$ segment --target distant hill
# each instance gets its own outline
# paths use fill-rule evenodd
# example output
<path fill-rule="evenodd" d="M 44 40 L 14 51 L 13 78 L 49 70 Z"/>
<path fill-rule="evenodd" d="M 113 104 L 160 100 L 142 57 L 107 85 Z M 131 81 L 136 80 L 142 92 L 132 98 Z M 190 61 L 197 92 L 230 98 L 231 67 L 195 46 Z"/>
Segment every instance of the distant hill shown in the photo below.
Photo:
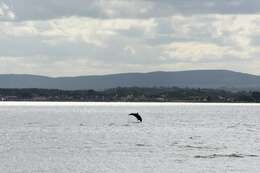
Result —
<path fill-rule="evenodd" d="M 111 88 L 120 87 L 134 87 L 132 86 L 141 87 L 173 87 L 206 88 L 239 89 L 237 90 L 246 89 L 253 89 L 260 90 L 260 76 L 253 75 L 231 71 L 223 70 L 194 70 L 192 71 L 165 72 L 135 73 L 128 73 L 107 75 L 91 76 L 67 77 L 60 77 L 54 78 L 42 76 L 31 75 L 27 75 L 5 74 L 0 75 L 0 88 L 35 88 L 52 89 L 75 90 L 89 89 L 100 90 Z"/>

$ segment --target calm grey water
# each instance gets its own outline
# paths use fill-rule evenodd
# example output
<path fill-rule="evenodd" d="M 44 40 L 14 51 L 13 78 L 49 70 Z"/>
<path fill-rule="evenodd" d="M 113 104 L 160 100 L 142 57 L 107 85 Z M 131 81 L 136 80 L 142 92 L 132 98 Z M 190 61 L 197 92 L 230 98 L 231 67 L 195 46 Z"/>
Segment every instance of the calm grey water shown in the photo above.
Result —
<path fill-rule="evenodd" d="M 47 172 L 68 173 L 74 172 L 79 173 L 126 173 L 138 172 L 157 173 L 162 172 L 166 173 L 179 172 L 241 172 L 256 173 L 260 172 L 260 105 L 254 104 L 200 104 L 168 103 L 162 104 L 152 103 L 26 103 L 0 103 L 0 172 L 7 173 L 43 173 Z M 129 112 L 138 112 L 143 116 L 143 123 L 137 123 L 133 117 L 126 116 Z"/>

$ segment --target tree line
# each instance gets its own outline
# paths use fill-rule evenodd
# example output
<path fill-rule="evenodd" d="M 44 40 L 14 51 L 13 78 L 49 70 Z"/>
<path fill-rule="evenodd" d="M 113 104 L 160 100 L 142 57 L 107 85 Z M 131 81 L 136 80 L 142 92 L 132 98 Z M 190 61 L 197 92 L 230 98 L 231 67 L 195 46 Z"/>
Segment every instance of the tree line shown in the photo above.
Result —
<path fill-rule="evenodd" d="M 260 92 L 256 91 L 238 91 L 234 92 L 225 90 L 217 89 L 203 89 L 199 88 L 195 89 L 191 88 L 183 88 L 171 87 L 167 88 L 163 87 L 146 88 L 134 87 L 127 87 L 123 88 L 119 87 L 119 88 L 108 89 L 103 91 L 91 90 L 77 90 L 71 91 L 67 90 L 47 89 L 0 89 L 0 97 L 2 101 L 105 101 L 110 102 L 114 101 L 135 102 L 176 102 L 180 101 L 187 102 L 260 102 Z"/>

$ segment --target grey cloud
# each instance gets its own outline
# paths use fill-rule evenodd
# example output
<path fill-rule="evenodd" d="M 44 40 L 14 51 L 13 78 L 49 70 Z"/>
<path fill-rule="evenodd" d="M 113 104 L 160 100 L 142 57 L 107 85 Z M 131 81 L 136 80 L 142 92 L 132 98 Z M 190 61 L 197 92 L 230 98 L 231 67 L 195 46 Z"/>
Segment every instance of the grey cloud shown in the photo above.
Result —
<path fill-rule="evenodd" d="M 0 2 L 7 4 L 16 15 L 16 20 L 41 20 L 64 17 L 74 16 L 78 16 L 98 18 L 139 18 L 162 17 L 170 16 L 178 14 L 186 15 L 201 14 L 252 14 L 260 12 L 260 0 L 187 0 L 118 0 L 0 0 Z"/>
<path fill-rule="evenodd" d="M 17 20 L 44 20 L 56 18 L 75 16 L 87 17 L 94 18 L 104 18 L 125 17 L 129 18 L 133 17 L 137 17 L 144 16 L 141 14 L 147 13 L 144 8 L 148 6 L 145 5 L 150 1 L 145 1 L 139 0 L 141 1 L 133 0 L 128 1 L 114 0 L 21 0 L 17 1 L 11 0 L 0 0 L 12 7 L 12 10 L 17 14 Z"/>
<path fill-rule="evenodd" d="M 260 1 L 256 0 L 204 0 L 187 0 L 183 1 L 175 0 L 164 0 L 157 3 L 162 7 L 166 6 L 171 7 L 176 10 L 175 11 L 176 13 L 185 14 L 208 14 L 206 13 L 212 14 L 216 13 L 217 14 L 251 14 L 256 13 L 260 11 Z"/>

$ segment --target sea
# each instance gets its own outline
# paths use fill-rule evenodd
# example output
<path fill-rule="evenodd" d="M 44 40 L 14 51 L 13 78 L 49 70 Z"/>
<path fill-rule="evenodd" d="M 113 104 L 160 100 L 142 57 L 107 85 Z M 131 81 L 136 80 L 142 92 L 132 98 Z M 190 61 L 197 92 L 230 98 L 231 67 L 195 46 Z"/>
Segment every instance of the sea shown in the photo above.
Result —
<path fill-rule="evenodd" d="M 65 102 L 0 102 L 0 173 L 135 173 L 237 173 L 260 173 L 260 104 L 188 103 L 125 103 Z M 139 123 L 134 117 L 127 114 L 137 112 L 143 117 L 143 122 Z"/>

